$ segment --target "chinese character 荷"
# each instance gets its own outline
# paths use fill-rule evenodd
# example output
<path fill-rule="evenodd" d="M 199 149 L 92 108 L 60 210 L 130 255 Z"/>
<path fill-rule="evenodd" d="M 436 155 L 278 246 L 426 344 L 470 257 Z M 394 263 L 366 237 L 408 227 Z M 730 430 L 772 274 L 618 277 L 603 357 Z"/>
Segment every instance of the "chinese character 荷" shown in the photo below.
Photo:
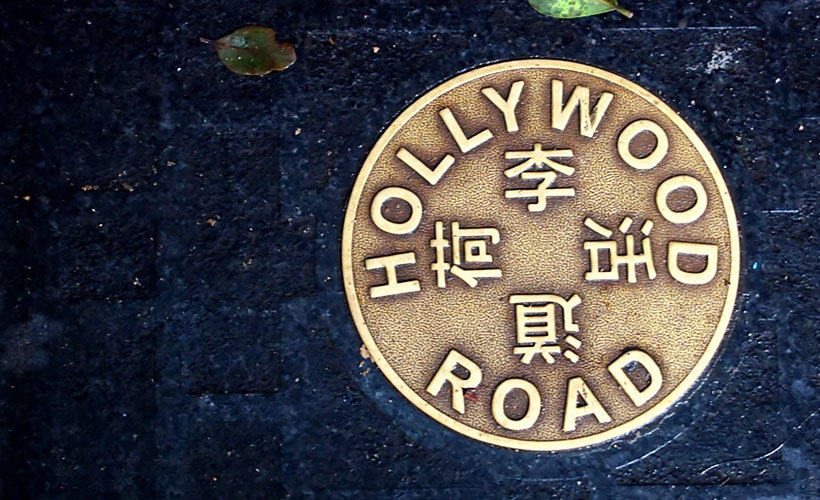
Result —
<path fill-rule="evenodd" d="M 461 228 L 458 222 L 451 222 L 451 240 L 444 237 L 444 225 L 442 221 L 435 221 L 435 238 L 430 240 L 430 245 L 435 251 L 436 258 L 430 267 L 437 273 L 437 287 L 446 288 L 446 271 L 463 280 L 471 287 L 476 287 L 480 278 L 499 278 L 503 275 L 500 269 L 489 267 L 493 262 L 493 257 L 488 251 L 488 244 L 499 244 L 500 238 L 499 230 L 492 228 Z M 446 262 L 445 253 L 446 248 L 451 248 L 452 263 Z"/>

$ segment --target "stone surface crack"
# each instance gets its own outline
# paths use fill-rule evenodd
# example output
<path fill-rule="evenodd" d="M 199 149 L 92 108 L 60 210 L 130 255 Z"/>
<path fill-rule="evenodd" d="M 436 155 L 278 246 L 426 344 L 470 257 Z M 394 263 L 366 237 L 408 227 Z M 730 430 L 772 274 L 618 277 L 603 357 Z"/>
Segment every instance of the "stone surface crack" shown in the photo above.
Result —
<path fill-rule="evenodd" d="M 619 470 L 639 462 L 663 449 L 687 432 L 688 427 L 660 445 L 640 457 L 616 467 L 616 470 Z M 713 400 L 713 403 L 721 397 L 734 378 L 736 373 L 743 364 L 748 355 L 748 350 L 746 350 L 738 363 L 730 373 L 727 381 L 721 388 Z M 700 420 L 698 417 L 693 424 Z"/>
<path fill-rule="evenodd" d="M 716 468 L 721 466 L 734 463 L 749 462 L 756 462 L 769 457 L 781 450 L 790 439 L 804 426 L 807 421 L 820 412 L 820 407 L 818 407 L 802 420 L 797 426 L 793 427 L 791 431 L 785 439 L 773 449 L 766 453 L 755 457 L 749 458 L 732 460 L 716 463 L 702 470 L 698 475 L 703 475 Z"/>

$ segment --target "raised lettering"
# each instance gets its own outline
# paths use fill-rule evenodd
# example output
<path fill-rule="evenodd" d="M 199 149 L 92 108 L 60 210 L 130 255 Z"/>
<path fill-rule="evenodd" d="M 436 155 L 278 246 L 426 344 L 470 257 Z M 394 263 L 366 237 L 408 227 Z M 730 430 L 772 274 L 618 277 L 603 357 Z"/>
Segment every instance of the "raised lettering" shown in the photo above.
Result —
<path fill-rule="evenodd" d="M 668 221 L 677 224 L 685 224 L 693 222 L 697 220 L 704 214 L 707 207 L 707 194 L 701 182 L 693 177 L 686 175 L 679 175 L 670 178 L 661 183 L 657 189 L 655 199 L 657 208 L 663 217 Z M 671 192 L 681 188 L 689 188 L 694 191 L 696 198 L 695 203 L 688 209 L 681 211 L 674 211 L 668 206 L 667 199 Z"/>
<path fill-rule="evenodd" d="M 705 284 L 711 281 L 716 274 L 717 268 L 717 257 L 718 249 L 717 245 L 701 243 L 670 241 L 668 244 L 668 251 L 667 260 L 669 273 L 676 280 L 682 283 L 692 285 L 698 285 Z M 688 272 L 680 269 L 678 259 L 681 254 L 694 255 L 701 256 L 706 258 L 706 264 L 704 269 L 699 272 Z"/>
<path fill-rule="evenodd" d="M 446 382 L 450 383 L 452 390 L 452 408 L 456 411 L 463 414 L 465 411 L 465 406 L 464 389 L 476 388 L 480 383 L 482 379 L 482 374 L 479 366 L 463 355 L 454 349 L 451 349 L 442 363 L 426 389 L 426 391 L 433 396 L 437 396 Z M 453 372 L 457 366 L 460 366 L 468 371 L 468 378 L 461 378 Z"/>
<path fill-rule="evenodd" d="M 502 111 L 505 121 L 506 128 L 509 133 L 517 132 L 519 129 L 515 113 L 515 109 L 519 101 L 524 85 L 524 81 L 514 81 L 511 86 L 507 99 L 503 99 L 500 95 L 494 88 L 490 87 L 483 88 L 481 91 L 498 109 Z"/>
<path fill-rule="evenodd" d="M 594 415 L 599 423 L 607 423 L 611 422 L 611 418 L 581 377 L 574 377 L 568 380 L 567 394 L 565 405 L 565 412 L 563 428 L 564 432 L 570 432 L 576 430 L 576 423 L 577 419 L 588 415 Z M 578 406 L 578 400 L 579 396 L 586 404 L 583 406 Z"/>
<path fill-rule="evenodd" d="M 485 129 L 468 139 L 462 129 L 456 120 L 453 114 L 449 108 L 444 108 L 439 113 L 447 128 L 453 138 L 457 144 L 462 153 L 466 153 L 476 148 L 493 137 L 492 133 L 489 129 Z"/>
<path fill-rule="evenodd" d="M 525 379 L 512 378 L 504 381 L 497 387 L 494 393 L 492 401 L 492 413 L 494 418 L 498 424 L 507 429 L 514 430 L 523 430 L 531 428 L 535 423 L 540 415 L 541 405 L 541 396 L 535 385 Z M 508 417 L 505 411 L 505 401 L 508 394 L 517 389 L 523 391 L 527 396 L 527 410 L 524 416 L 519 419 L 512 419 Z"/>
<path fill-rule="evenodd" d="M 551 127 L 560 130 L 564 130 L 576 108 L 579 108 L 579 130 L 581 135 L 589 138 L 593 137 L 605 113 L 613 98 L 613 94 L 606 92 L 602 92 L 590 116 L 590 93 L 589 88 L 579 85 L 575 87 L 565 105 L 563 103 L 563 81 L 554 78 L 551 84 Z"/>
<path fill-rule="evenodd" d="M 649 355 L 642 351 L 638 350 L 630 350 L 622 355 L 610 364 L 607 368 L 610 373 L 634 404 L 638 407 L 643 405 L 658 393 L 662 385 L 662 375 L 660 369 L 657 364 Z M 637 388 L 625 371 L 625 367 L 633 362 L 641 365 L 648 372 L 650 379 L 650 383 L 642 390 Z"/>
<path fill-rule="evenodd" d="M 623 161 L 633 168 L 640 170 L 648 170 L 654 168 L 667 155 L 669 144 L 667 136 L 664 130 L 653 121 L 644 119 L 633 122 L 623 129 L 618 138 L 617 147 L 619 155 Z M 645 156 L 640 158 L 633 155 L 630 150 L 631 141 L 641 132 L 648 132 L 654 135 L 656 140 L 655 146 L 652 152 Z"/>
<path fill-rule="evenodd" d="M 423 207 L 421 202 L 417 195 L 410 190 L 400 187 L 387 187 L 378 192 L 372 200 L 370 209 L 371 219 L 378 228 L 390 234 L 401 235 L 413 232 L 418 226 L 421 220 Z M 387 220 L 382 213 L 383 204 L 388 200 L 393 198 L 403 200 L 411 207 L 411 214 L 405 222 L 398 223 Z"/>
<path fill-rule="evenodd" d="M 398 266 L 414 264 L 416 261 L 414 251 L 390 255 L 365 259 L 365 269 L 370 270 L 384 268 L 387 280 L 387 284 L 374 286 L 370 287 L 370 294 L 371 298 L 376 298 L 393 295 L 416 292 L 420 291 L 420 286 L 417 280 L 399 282 L 397 278 L 396 269 Z"/>
<path fill-rule="evenodd" d="M 455 162 L 453 156 L 446 154 L 438 164 L 435 169 L 431 169 L 405 148 L 400 148 L 396 155 L 399 159 L 421 176 L 431 185 L 436 185 L 443 176 Z"/>

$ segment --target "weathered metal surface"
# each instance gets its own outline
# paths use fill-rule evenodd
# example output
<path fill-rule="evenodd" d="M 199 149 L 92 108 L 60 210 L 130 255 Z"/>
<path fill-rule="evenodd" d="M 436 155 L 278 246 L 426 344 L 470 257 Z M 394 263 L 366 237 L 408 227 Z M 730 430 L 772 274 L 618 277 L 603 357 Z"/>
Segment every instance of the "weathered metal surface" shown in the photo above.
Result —
<path fill-rule="evenodd" d="M 715 355 L 729 323 L 736 297 L 739 266 L 738 229 L 732 202 L 716 164 L 694 131 L 672 110 L 647 91 L 616 75 L 586 65 L 550 60 L 521 60 L 486 66 L 455 77 L 419 98 L 387 128 L 365 161 L 349 201 L 343 235 L 343 268 L 347 297 L 357 328 L 373 360 L 401 393 L 432 418 L 465 435 L 497 445 L 530 450 L 566 450 L 595 444 L 637 429 L 664 412 L 692 386 Z"/>

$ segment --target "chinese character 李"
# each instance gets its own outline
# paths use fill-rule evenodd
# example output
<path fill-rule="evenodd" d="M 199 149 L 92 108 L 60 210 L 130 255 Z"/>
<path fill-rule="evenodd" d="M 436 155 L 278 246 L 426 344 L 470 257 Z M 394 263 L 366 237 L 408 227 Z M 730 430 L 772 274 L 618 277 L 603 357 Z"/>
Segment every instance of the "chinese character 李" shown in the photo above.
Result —
<path fill-rule="evenodd" d="M 506 199 L 533 198 L 537 200 L 528 204 L 528 212 L 543 211 L 546 207 L 547 198 L 556 197 L 572 197 L 576 194 L 573 188 L 563 187 L 551 187 L 559 175 L 570 176 L 575 172 L 574 168 L 552 160 L 552 158 L 569 158 L 574 155 L 570 149 L 550 150 L 542 150 L 541 143 L 535 143 L 532 151 L 509 151 L 505 153 L 505 159 L 520 159 L 525 160 L 515 166 L 507 169 L 504 173 L 509 178 L 520 176 L 523 181 L 539 181 L 536 187 L 529 189 L 512 189 L 504 191 Z M 553 170 L 538 170 L 543 166 Z"/>

